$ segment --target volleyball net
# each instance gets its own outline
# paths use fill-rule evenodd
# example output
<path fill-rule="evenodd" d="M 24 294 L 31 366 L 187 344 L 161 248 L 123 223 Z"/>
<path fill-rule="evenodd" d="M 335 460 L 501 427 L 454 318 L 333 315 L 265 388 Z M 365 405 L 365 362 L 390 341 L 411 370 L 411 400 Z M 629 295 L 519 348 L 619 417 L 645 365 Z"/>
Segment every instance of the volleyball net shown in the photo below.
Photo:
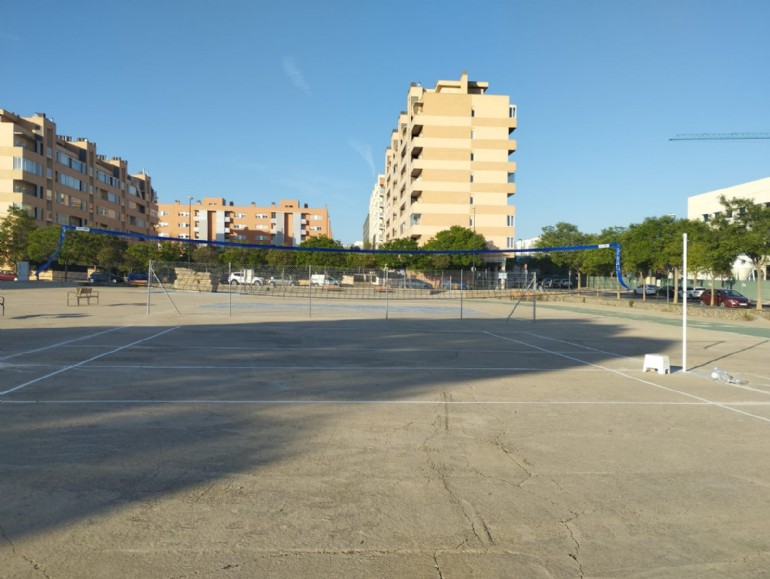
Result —
<path fill-rule="evenodd" d="M 64 225 L 61 229 L 58 245 L 52 256 L 35 271 L 37 276 L 55 262 L 69 232 L 78 232 L 126 238 L 132 241 L 178 244 L 188 256 L 188 261 L 151 260 L 147 272 L 147 285 L 182 291 L 244 293 L 277 296 L 305 295 L 309 290 L 327 297 L 347 297 L 381 299 L 385 293 L 388 297 L 429 298 L 449 297 L 458 292 L 473 292 L 474 297 L 503 297 L 515 291 L 544 289 L 542 283 L 538 284 L 537 273 L 509 258 L 565 251 L 614 250 L 617 285 L 629 289 L 622 277 L 620 263 L 620 245 L 616 243 L 543 248 L 462 250 L 372 249 L 285 246 L 211 240 L 195 240 Z M 191 260 L 192 248 L 207 247 L 223 253 L 230 249 L 239 250 L 225 260 L 210 255 L 207 263 Z"/>

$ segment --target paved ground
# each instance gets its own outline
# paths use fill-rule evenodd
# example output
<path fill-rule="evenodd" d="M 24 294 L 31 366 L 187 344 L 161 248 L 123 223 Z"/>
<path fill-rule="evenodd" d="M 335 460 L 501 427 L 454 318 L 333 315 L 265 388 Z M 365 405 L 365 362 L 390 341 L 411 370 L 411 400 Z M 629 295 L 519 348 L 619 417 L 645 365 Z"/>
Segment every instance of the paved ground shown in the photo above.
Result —
<path fill-rule="evenodd" d="M 2 577 L 709 577 L 764 577 L 770 565 L 770 324 L 763 320 L 730 323 L 696 319 L 688 329 L 688 372 L 682 372 L 682 323 L 669 314 L 577 304 L 550 304 L 537 307 L 537 322 L 524 303 L 508 321 L 511 303 L 466 302 L 461 319 L 452 303 L 394 303 L 384 320 L 381 304 L 317 302 L 310 316 L 307 304 L 243 298 L 213 305 L 198 295 L 155 296 L 148 316 L 146 289 L 102 287 L 99 306 L 66 307 L 66 287 L 0 286 L 7 303 L 0 325 L 0 571 Z M 673 373 L 641 372 L 646 353 L 669 355 Z M 721 383 L 708 378 L 717 365 L 744 383 Z"/>

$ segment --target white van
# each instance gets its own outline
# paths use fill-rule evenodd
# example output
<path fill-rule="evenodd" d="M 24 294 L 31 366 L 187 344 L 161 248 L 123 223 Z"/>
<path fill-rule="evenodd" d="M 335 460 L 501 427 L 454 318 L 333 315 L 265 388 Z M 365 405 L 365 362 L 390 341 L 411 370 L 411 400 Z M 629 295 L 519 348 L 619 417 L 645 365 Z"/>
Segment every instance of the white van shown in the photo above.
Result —
<path fill-rule="evenodd" d="M 312 274 L 310 280 L 311 286 L 340 286 L 339 281 L 335 279 L 330 276 L 323 274 Z"/>

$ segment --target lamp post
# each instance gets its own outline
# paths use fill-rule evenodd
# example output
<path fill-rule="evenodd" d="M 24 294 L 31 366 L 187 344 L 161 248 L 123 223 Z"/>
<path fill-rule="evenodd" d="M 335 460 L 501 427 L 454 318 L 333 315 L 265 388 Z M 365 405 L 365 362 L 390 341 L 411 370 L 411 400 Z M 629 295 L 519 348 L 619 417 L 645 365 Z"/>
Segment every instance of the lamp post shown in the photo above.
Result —
<path fill-rule="evenodd" d="M 188 251 L 188 266 L 191 262 L 192 244 L 191 242 L 193 233 L 192 205 L 193 196 L 189 196 L 189 202 L 188 217 L 189 221 L 188 240 L 190 240 Z"/>

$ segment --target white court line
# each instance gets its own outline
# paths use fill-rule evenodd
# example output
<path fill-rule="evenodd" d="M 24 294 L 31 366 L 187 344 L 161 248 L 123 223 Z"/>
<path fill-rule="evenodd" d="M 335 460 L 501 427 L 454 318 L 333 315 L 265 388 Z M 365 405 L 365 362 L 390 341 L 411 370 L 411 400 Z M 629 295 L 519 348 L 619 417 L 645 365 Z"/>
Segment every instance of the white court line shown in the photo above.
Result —
<path fill-rule="evenodd" d="M 587 350 L 619 358 L 629 359 L 633 359 L 633 357 L 623 355 L 579 344 L 559 339 L 528 332 L 522 332 L 528 335 L 536 337 L 545 340 L 549 340 L 581 348 Z"/>
<path fill-rule="evenodd" d="M 727 405 L 706 399 L 699 396 L 667 387 L 609 368 L 557 352 L 553 351 L 530 344 L 528 345 L 532 348 L 574 361 L 589 366 L 595 367 L 650 386 L 697 400 L 704 403 L 710 404 L 729 411 L 770 423 L 770 418 L 765 417 L 752 414 Z M 497 338 L 521 344 L 527 344 L 522 341 L 495 334 L 486 330 L 484 333 Z"/>
<path fill-rule="evenodd" d="M 69 405 L 89 405 L 93 404 L 104 405 L 114 404 L 133 405 L 305 405 L 438 405 L 474 406 L 478 405 L 519 406 L 659 406 L 701 406 L 708 407 L 720 404 L 709 401 L 700 402 L 626 401 L 516 401 L 476 400 L 472 401 L 442 400 L 286 400 L 215 400 L 197 399 L 175 400 L 141 399 L 134 400 L 128 399 L 82 399 L 78 400 L 5 400 L 2 404 Z M 770 402 L 737 402 L 728 404 L 736 406 L 770 406 Z"/>
<path fill-rule="evenodd" d="M 0 396 L 2 396 L 21 389 L 51 377 L 79 367 L 92 361 L 112 354 L 135 345 L 155 338 L 177 329 L 182 326 L 175 326 L 177 327 L 167 329 L 151 336 L 136 341 L 92 357 L 75 364 L 67 366 L 58 370 L 32 380 L 5 391 L 0 391 Z"/>
<path fill-rule="evenodd" d="M 370 366 L 331 366 L 327 367 L 317 365 L 307 366 L 285 365 L 240 365 L 227 364 L 223 365 L 154 365 L 150 366 L 136 365 L 89 365 L 88 369 L 138 369 L 143 370 L 147 369 L 156 370 L 281 370 L 304 371 L 362 371 L 370 370 L 399 372 L 442 371 L 454 372 L 459 371 L 486 371 L 490 372 L 507 371 L 546 371 L 548 368 L 528 367 L 453 367 L 443 366 L 433 367 L 421 365 L 416 367 Z M 22 367 L 20 364 L 14 367 Z"/>
<path fill-rule="evenodd" d="M 20 352 L 3 357 L 0 357 L 0 362 L 16 357 L 40 352 L 55 348 L 66 346 L 73 343 L 119 330 L 125 328 L 126 326 L 118 327 L 112 328 L 95 333 L 64 341 L 31 350 Z"/>

